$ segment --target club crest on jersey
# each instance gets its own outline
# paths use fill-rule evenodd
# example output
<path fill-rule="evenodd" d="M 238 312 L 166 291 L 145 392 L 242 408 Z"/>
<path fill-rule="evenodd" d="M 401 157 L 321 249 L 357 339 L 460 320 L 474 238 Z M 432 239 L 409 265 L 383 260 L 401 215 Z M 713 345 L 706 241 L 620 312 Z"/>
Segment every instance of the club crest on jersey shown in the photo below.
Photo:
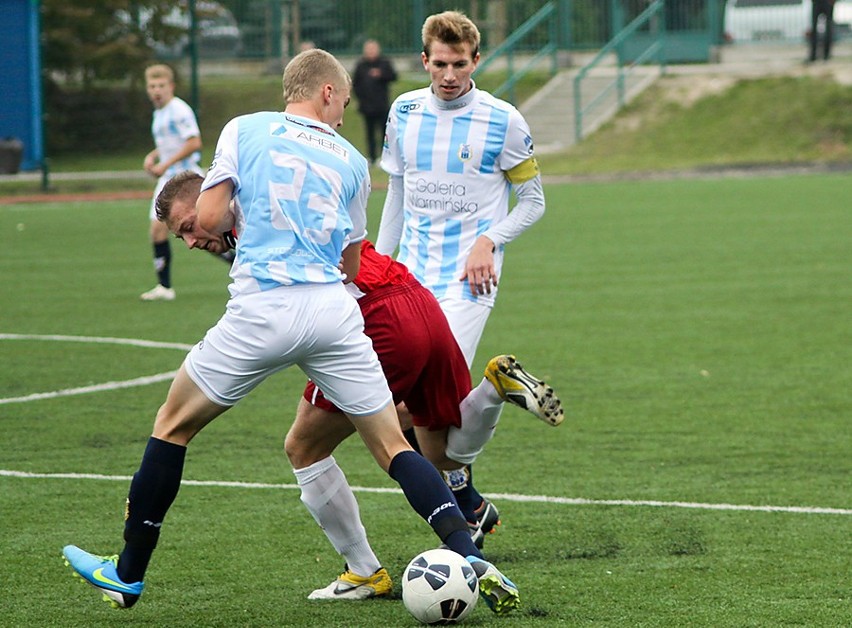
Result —
<path fill-rule="evenodd" d="M 459 160 L 463 162 L 469 161 L 472 157 L 472 153 L 470 144 L 459 144 L 458 156 Z"/>

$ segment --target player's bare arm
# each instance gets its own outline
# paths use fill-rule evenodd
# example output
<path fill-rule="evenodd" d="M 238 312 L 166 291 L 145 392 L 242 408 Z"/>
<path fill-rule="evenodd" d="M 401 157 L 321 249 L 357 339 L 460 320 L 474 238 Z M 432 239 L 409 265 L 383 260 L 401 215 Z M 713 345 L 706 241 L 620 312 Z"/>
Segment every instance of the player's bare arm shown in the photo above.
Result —
<path fill-rule="evenodd" d="M 155 148 L 146 155 L 143 162 L 143 169 L 147 172 L 153 176 L 158 176 L 153 173 L 152 169 L 156 162 L 159 154 L 157 149 Z"/>
<path fill-rule="evenodd" d="M 234 225 L 234 218 L 231 208 L 231 200 L 234 189 L 233 181 L 227 179 L 201 192 L 196 203 L 196 208 L 198 212 L 198 226 L 208 232 L 213 233 L 223 233 L 232 229 Z"/>
<path fill-rule="evenodd" d="M 202 146 L 202 142 L 200 136 L 194 136 L 187 139 L 183 146 L 170 160 L 153 164 L 149 170 L 153 175 L 158 177 L 165 173 L 168 168 L 196 152 L 201 150 Z"/>
<path fill-rule="evenodd" d="M 344 283 L 348 283 L 352 281 L 358 273 L 360 266 L 361 245 L 360 242 L 349 244 L 342 252 L 342 258 L 339 267 L 341 271 L 345 276 Z"/>

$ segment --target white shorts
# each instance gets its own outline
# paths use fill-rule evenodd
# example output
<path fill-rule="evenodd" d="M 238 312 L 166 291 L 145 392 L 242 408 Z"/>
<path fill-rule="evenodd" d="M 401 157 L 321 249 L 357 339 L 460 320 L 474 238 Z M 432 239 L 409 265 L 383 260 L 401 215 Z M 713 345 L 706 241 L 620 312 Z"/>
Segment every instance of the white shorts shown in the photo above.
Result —
<path fill-rule="evenodd" d="M 476 351 L 492 308 L 489 306 L 461 299 L 447 298 L 438 299 L 440 306 L 444 313 L 455 338 L 464 355 L 468 368 L 472 366 Z"/>
<path fill-rule="evenodd" d="M 371 342 L 363 332 L 363 319 L 355 299 L 348 295 L 341 283 L 288 286 L 262 292 L 239 295 L 229 301 L 224 315 L 190 351 L 184 363 L 188 375 L 212 402 L 224 406 L 233 406 L 270 375 L 295 364 L 323 390 L 326 397 L 350 415 L 373 415 L 393 400 Z"/>

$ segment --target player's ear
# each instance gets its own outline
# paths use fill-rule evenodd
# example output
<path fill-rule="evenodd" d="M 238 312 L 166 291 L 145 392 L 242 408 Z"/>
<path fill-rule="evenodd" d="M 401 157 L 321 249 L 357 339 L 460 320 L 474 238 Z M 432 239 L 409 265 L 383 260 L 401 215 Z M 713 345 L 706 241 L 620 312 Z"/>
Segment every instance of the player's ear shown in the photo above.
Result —
<path fill-rule="evenodd" d="M 421 53 L 421 58 L 423 65 L 424 69 L 428 70 L 428 62 L 429 60 L 427 55 L 425 51 Z"/>

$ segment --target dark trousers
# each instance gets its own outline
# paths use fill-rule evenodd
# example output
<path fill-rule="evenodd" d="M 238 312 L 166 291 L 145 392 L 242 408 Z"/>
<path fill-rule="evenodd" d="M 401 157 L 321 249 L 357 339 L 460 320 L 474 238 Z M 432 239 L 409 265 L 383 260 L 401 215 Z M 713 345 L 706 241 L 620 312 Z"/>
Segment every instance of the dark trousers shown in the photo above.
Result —
<path fill-rule="evenodd" d="M 385 127 L 387 119 L 387 112 L 381 113 L 362 113 L 364 121 L 367 141 L 368 155 L 370 162 L 376 161 L 381 155 L 384 138 Z"/>
<path fill-rule="evenodd" d="M 810 35 L 810 52 L 809 59 L 814 62 L 817 58 L 817 51 L 819 39 L 818 26 L 819 15 L 825 15 L 826 27 L 823 37 L 823 59 L 829 59 L 833 35 L 832 31 L 834 0 L 813 0 L 811 32 Z"/>

